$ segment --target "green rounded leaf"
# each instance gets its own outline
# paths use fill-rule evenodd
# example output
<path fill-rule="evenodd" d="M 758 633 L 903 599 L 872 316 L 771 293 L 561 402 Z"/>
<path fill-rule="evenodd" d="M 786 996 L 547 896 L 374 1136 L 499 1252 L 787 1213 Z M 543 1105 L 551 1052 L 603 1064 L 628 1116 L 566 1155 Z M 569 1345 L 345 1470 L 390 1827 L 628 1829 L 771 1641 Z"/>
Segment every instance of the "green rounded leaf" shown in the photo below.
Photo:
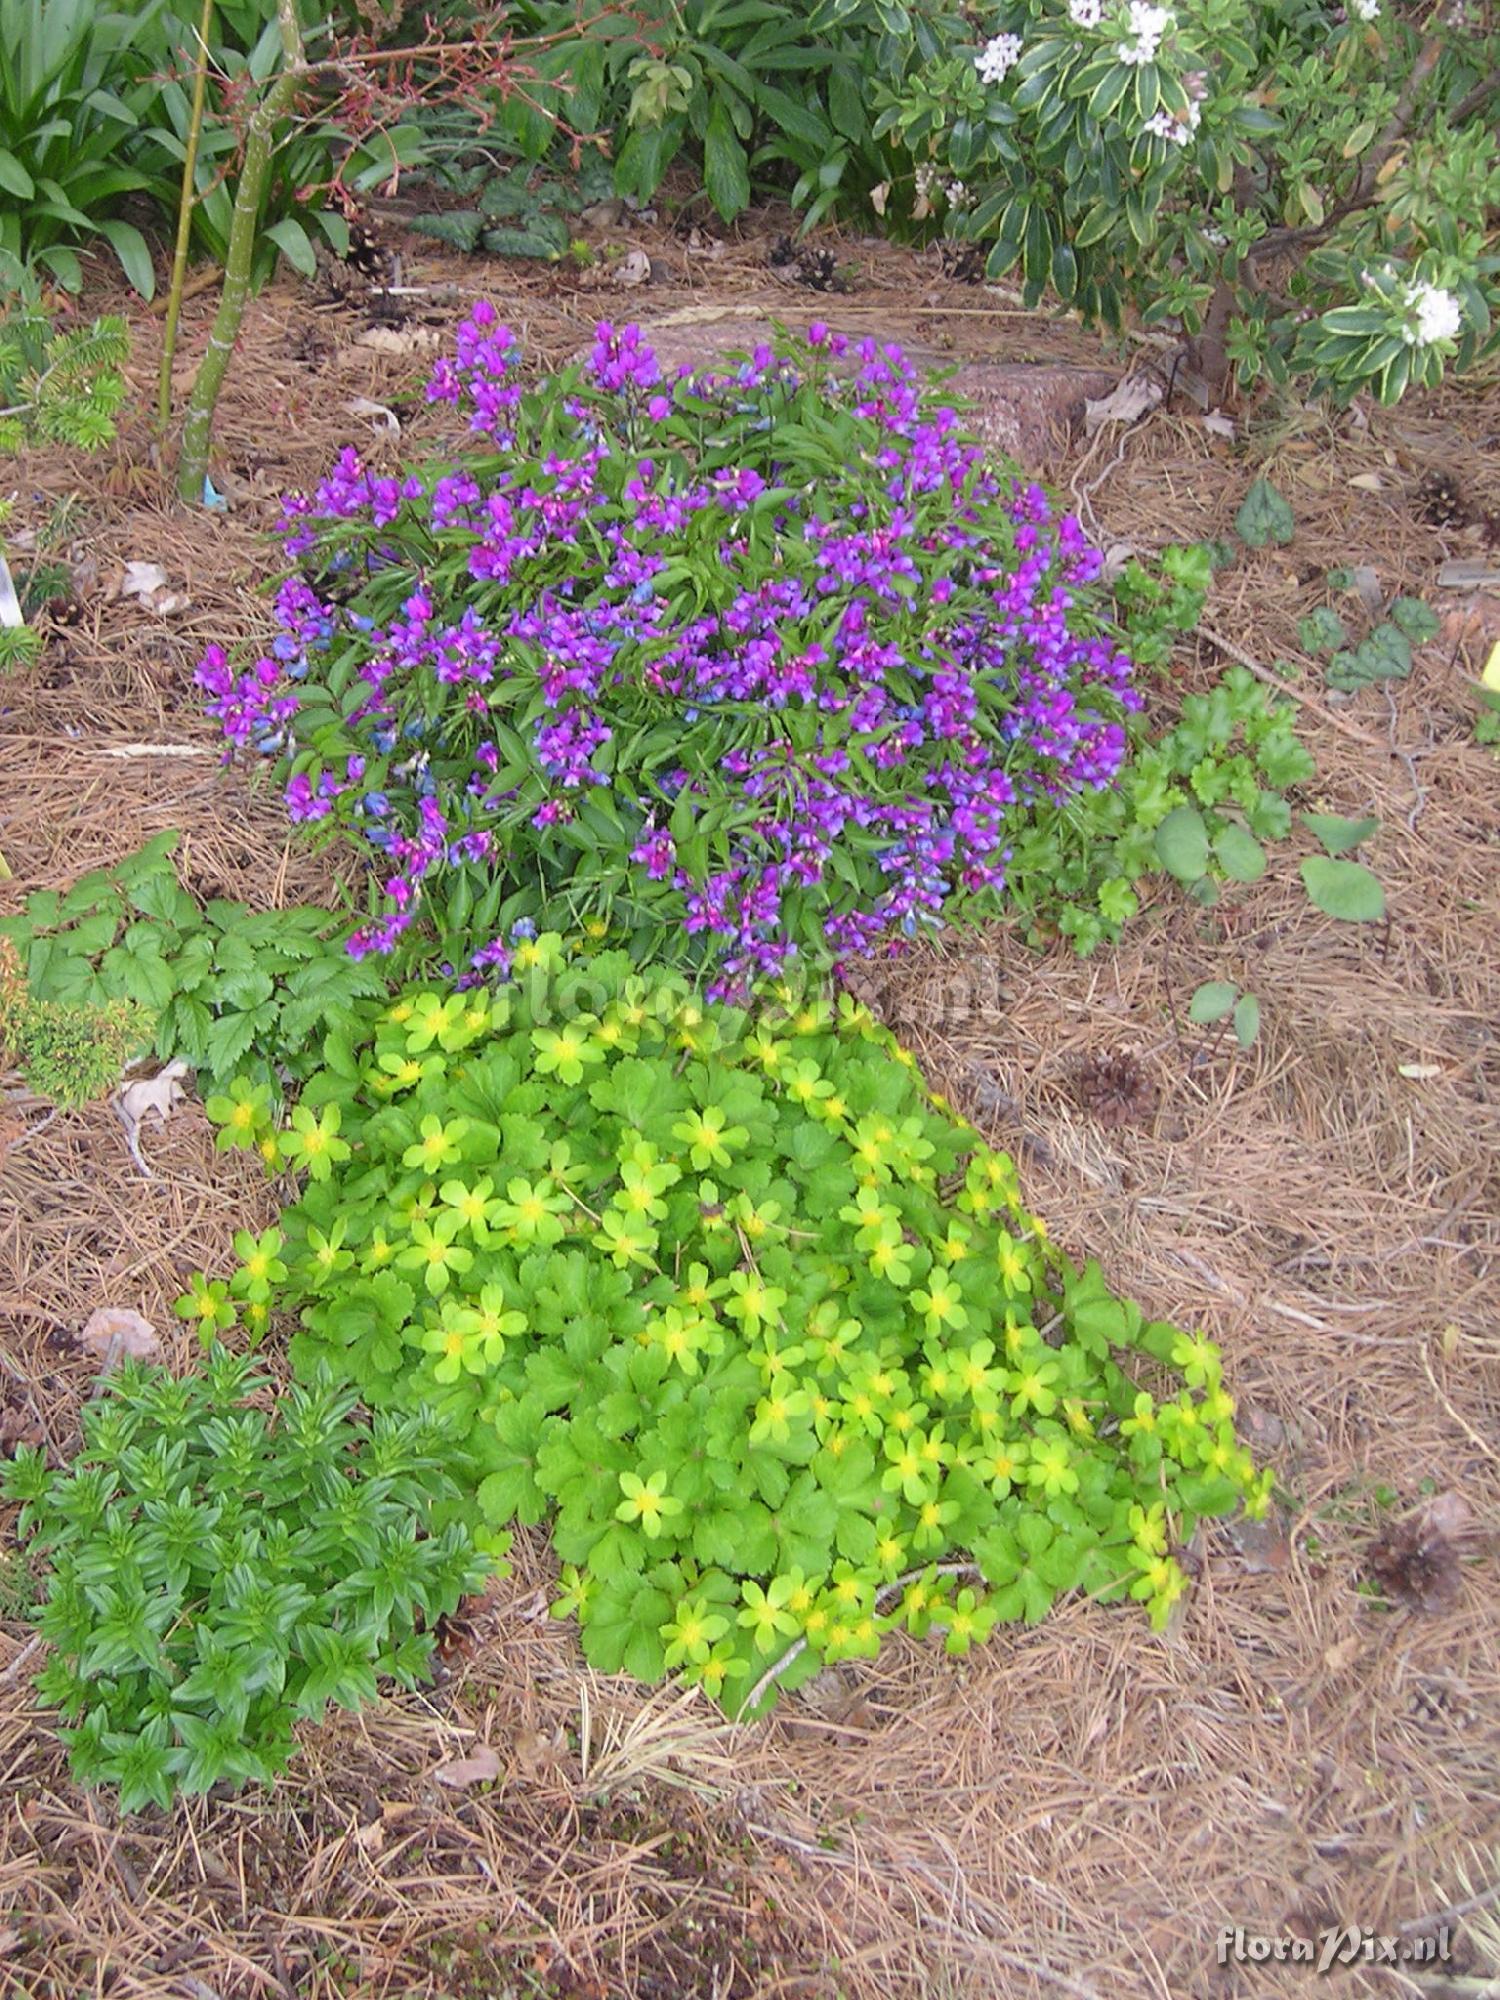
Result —
<path fill-rule="evenodd" d="M 1208 831 L 1202 815 L 1195 807 L 1181 806 L 1169 813 L 1156 830 L 1155 841 L 1157 855 L 1163 869 L 1181 882 L 1190 883 L 1202 877 L 1208 869 L 1211 852 Z"/>
<path fill-rule="evenodd" d="M 1192 996 L 1188 1011 L 1190 1021 L 1200 1025 L 1210 1025 L 1223 1019 L 1235 1004 L 1240 989 L 1232 982 L 1212 981 L 1200 985 Z"/>
<path fill-rule="evenodd" d="M 1381 822 L 1375 817 L 1347 818 L 1340 815 L 1304 812 L 1300 817 L 1330 856 L 1338 856 L 1356 848 L 1378 831 Z"/>
<path fill-rule="evenodd" d="M 1259 842 L 1238 821 L 1229 821 L 1218 829 L 1213 838 L 1213 850 L 1225 872 L 1232 880 L 1250 884 L 1260 879 L 1266 869 L 1266 856 Z"/>
<path fill-rule="evenodd" d="M 1382 885 L 1368 868 L 1358 863 L 1320 856 L 1307 858 L 1301 864 L 1301 875 L 1307 894 L 1316 907 L 1331 917 L 1348 922 L 1381 921 L 1387 913 Z"/>

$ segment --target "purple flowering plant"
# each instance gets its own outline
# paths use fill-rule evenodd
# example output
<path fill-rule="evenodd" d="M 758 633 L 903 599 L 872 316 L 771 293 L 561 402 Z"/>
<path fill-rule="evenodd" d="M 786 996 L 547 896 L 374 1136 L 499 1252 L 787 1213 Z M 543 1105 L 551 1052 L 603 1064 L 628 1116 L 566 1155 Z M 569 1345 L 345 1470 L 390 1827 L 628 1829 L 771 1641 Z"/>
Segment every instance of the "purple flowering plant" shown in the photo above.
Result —
<path fill-rule="evenodd" d="M 466 416 L 472 444 L 461 456 L 402 474 L 376 473 L 349 449 L 314 493 L 285 503 L 285 545 L 297 567 L 276 592 L 277 637 L 248 665 L 210 648 L 198 676 L 231 749 L 274 758 L 292 820 L 359 839 L 368 861 L 368 911 L 349 947 L 473 983 L 509 973 L 515 939 L 537 927 L 620 937 L 640 957 L 692 967 L 718 995 L 1000 909 L 1018 838 L 1109 793 L 1128 753 L 1127 720 L 1141 704 L 1083 532 L 1038 486 L 988 458 L 896 345 L 851 344 L 819 324 L 707 371 L 665 370 L 636 328 L 601 325 L 585 361 L 528 382 L 515 336 L 480 302 L 428 383 L 427 398 Z"/>

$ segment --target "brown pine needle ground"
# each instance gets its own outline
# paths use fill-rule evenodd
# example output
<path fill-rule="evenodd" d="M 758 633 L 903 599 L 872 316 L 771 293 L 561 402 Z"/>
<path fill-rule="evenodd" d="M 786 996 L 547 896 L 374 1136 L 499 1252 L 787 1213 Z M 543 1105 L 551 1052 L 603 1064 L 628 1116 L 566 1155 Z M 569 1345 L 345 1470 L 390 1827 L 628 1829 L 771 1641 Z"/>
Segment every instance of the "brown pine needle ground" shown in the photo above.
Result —
<path fill-rule="evenodd" d="M 1318 771 L 1310 806 L 1382 819 L 1369 855 L 1389 898 L 1389 926 L 1339 927 L 1309 908 L 1287 855 L 1207 916 L 1165 892 L 1113 952 L 1032 957 L 999 927 L 880 969 L 879 1004 L 953 1100 L 1020 1160 L 1026 1192 L 1070 1250 L 1089 1251 L 1154 1314 L 1203 1325 L 1222 1343 L 1247 1432 L 1291 1501 L 1278 1531 L 1207 1536 L 1181 1623 L 1156 1637 L 1139 1617 L 1077 1604 L 960 1662 L 894 1637 L 877 1664 L 828 1673 L 765 1725 L 729 1731 L 706 1705 L 592 1675 L 544 1604 L 552 1564 L 543 1533 L 519 1536 L 514 1575 L 468 1625 L 441 1685 L 304 1733 L 304 1756 L 275 1789 L 127 1819 L 78 1787 L 32 1706 L 24 1586 L 8 1537 L 0 1547 L 0 1993 L 7 2000 L 749 2000 L 1051 2000 L 1307 1993 L 1307 1967 L 1215 1963 L 1220 1929 L 1313 1934 L 1335 1921 L 1391 1933 L 1487 1890 L 1500 1830 L 1500 1598 L 1486 1541 L 1500 1517 L 1500 1054 L 1500 759 L 1472 743 L 1474 650 L 1426 647 L 1409 681 L 1332 705 L 1296 634 L 1334 566 L 1372 563 L 1383 591 L 1433 597 L 1437 564 L 1464 548 L 1409 504 L 1425 474 L 1446 470 L 1493 508 L 1500 393 L 1481 382 L 1359 421 L 1293 420 L 1228 444 L 1176 407 L 1053 464 L 1106 544 L 1225 537 L 1251 477 L 1273 477 L 1298 515 L 1292 546 L 1243 556 L 1214 589 L 1209 625 L 1151 697 L 1164 716 L 1236 655 L 1291 662 Z M 171 506 L 141 417 L 102 460 L 22 465 L 21 526 L 73 489 L 86 495 L 84 621 L 54 636 L 36 673 L 0 687 L 0 908 L 179 826 L 191 885 L 272 906 L 329 892 L 329 875 L 242 777 L 222 775 L 189 682 L 201 645 L 251 628 L 276 496 L 316 477 L 341 443 L 382 451 L 353 398 L 395 406 L 416 441 L 436 435 L 416 391 L 427 362 L 357 346 L 358 319 L 279 286 L 255 305 L 220 433 L 232 515 L 185 518 Z M 169 1309 L 189 1272 L 223 1265 L 233 1229 L 270 1217 L 271 1192 L 211 1140 L 195 1104 L 143 1138 L 144 1179 L 107 1107 L 0 1144 L 0 1432 L 68 1448 L 92 1374 L 73 1337 L 96 1304 L 139 1309 L 184 1363 L 191 1346 Z M 595 316 L 746 312 L 911 338 L 935 352 L 1134 362 L 897 251 L 840 245 L 854 290 L 828 298 L 779 287 L 764 264 L 774 218 L 696 261 L 667 231 L 644 235 L 658 281 L 623 298 L 599 275 L 445 263 L 414 244 L 416 271 L 496 296 L 532 353 L 552 361 L 576 351 Z M 1457 1490 L 1473 1513 L 1454 1610 L 1388 1609 L 1360 1588 L 1372 1538 L 1434 1491 Z M 1156 1104 L 1108 1130 L 1078 1105 L 1079 1066 L 1122 1049 L 1151 1073 Z M 1187 1022 L 1187 999 L 1203 979 L 1232 979 L 1261 997 L 1264 1027 L 1248 1055 Z M 164 622 L 106 594 L 124 560 L 160 561 L 192 607 Z M 1443 1993 L 1389 1967 L 1351 1967 L 1342 1993 Z M 437 1773 L 492 1750 L 496 1780 L 453 1790 Z M 1473 1995 L 1484 1969 L 1460 1924 L 1451 1973 Z M 157 323 L 137 320 L 136 375 L 150 383 Z M 185 314 L 189 359 L 213 308 L 205 297 Z"/>

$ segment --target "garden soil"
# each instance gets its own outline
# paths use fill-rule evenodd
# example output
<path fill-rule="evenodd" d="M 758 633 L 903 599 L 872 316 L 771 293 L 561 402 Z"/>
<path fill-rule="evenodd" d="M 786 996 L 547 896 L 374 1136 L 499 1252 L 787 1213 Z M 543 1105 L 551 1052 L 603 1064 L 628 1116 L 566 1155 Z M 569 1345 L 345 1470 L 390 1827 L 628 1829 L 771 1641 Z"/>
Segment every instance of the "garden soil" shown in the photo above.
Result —
<path fill-rule="evenodd" d="M 439 1684 L 303 1733 L 303 1756 L 275 1789 L 127 1818 L 72 1784 L 50 1730 L 30 1705 L 24 1577 L 0 1515 L 0 1993 L 14 2000 L 458 2000 L 873 2000 L 878 1996 L 1212 2000 L 1309 1991 L 1306 1964 L 1251 1961 L 1253 1942 L 1351 1926 L 1391 1939 L 1397 1961 L 1348 1966 L 1345 1995 L 1491 1993 L 1478 1932 L 1500 1876 L 1500 1611 L 1492 1539 L 1500 1503 L 1500 759 L 1472 739 L 1489 608 L 1437 589 L 1444 561 L 1484 553 L 1482 532 L 1422 519 L 1423 480 L 1449 474 L 1480 514 L 1500 503 L 1500 387 L 1481 377 L 1384 413 L 1234 412 L 1231 437 L 1175 385 L 1154 411 L 1080 436 L 1075 379 L 1027 377 L 1026 448 L 1106 547 L 1151 551 L 1175 539 L 1226 538 L 1251 479 L 1270 476 L 1296 510 L 1292 544 L 1241 555 L 1216 584 L 1205 626 L 1146 691 L 1161 719 L 1238 658 L 1287 687 L 1318 765 L 1307 806 L 1381 820 L 1368 856 L 1385 886 L 1390 920 L 1355 928 L 1317 915 L 1286 856 L 1210 913 L 1164 892 L 1112 952 L 1029 951 L 1001 925 L 867 969 L 867 991 L 941 1091 L 1019 1161 L 1025 1193 L 1069 1251 L 1099 1255 L 1116 1287 L 1221 1341 L 1250 1442 L 1277 1469 L 1285 1504 L 1266 1531 L 1216 1527 L 1186 1554 L 1195 1584 L 1172 1630 L 1080 1602 L 961 1661 L 893 1636 L 878 1662 L 827 1673 L 762 1725 L 734 1730 L 704 1704 L 589 1673 L 571 1627 L 548 1618 L 545 1534 L 519 1534 L 514 1573 L 448 1634 Z M 829 238 L 839 290 L 819 295 L 767 261 L 787 218 L 764 215 L 726 242 L 643 226 L 652 279 L 627 291 L 608 256 L 588 270 L 460 263 L 407 240 L 405 323 L 373 332 L 365 307 L 280 283 L 254 304 L 221 421 L 215 473 L 231 511 L 185 515 L 173 505 L 149 424 L 160 317 L 134 310 L 134 417 L 101 457 L 21 460 L 15 526 L 48 534 L 76 575 L 76 602 L 33 671 L 0 686 L 0 909 L 178 827 L 190 886 L 270 908 L 330 891 L 327 860 L 290 841 L 275 802 L 219 763 L 190 684 L 200 649 L 265 625 L 266 531 L 283 490 L 312 482 L 343 443 L 391 460 L 437 435 L 419 390 L 431 350 L 472 290 L 489 292 L 540 363 L 576 353 L 598 316 L 710 329 L 725 319 L 830 324 L 914 342 L 932 359 L 1170 374 L 1152 341 L 1105 344 L 905 252 Z M 195 1100 L 141 1133 L 138 1165 L 109 1106 L 53 1119 L 14 1096 L 0 1126 L 0 1437 L 68 1451 L 96 1374 L 77 1333 L 102 1303 L 144 1313 L 176 1363 L 192 1355 L 171 1303 L 192 1270 L 224 1266 L 233 1230 L 270 1219 L 270 1191 L 212 1139 Z M 1405 681 L 1331 698 L 1297 631 L 1342 566 L 1437 605 L 1445 624 Z M 1187 1020 L 1188 998 L 1208 978 L 1257 994 L 1264 1024 L 1250 1051 Z M 164 617 L 119 591 L 126 562 L 159 563 L 184 604 Z M 1113 1121 L 1088 1087 L 1091 1062 L 1123 1055 L 1136 1082 Z M 1388 1559 L 1393 1537 L 1439 1540 L 1443 1591 Z M 187 307 L 180 377 L 204 346 L 212 295 Z M 1406 1947 L 1446 1924 L 1450 1963 L 1424 1973 Z"/>

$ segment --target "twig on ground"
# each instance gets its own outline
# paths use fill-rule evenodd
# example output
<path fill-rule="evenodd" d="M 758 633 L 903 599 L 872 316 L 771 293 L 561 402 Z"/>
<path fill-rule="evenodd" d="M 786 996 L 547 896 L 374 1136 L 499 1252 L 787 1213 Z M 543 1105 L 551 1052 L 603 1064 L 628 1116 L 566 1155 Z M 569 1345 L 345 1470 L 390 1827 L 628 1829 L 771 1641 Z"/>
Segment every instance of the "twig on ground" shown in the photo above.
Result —
<path fill-rule="evenodd" d="M 1500 1900 L 1500 1879 L 1488 1888 L 1422 1918 L 1410 1920 L 1398 1926 L 1398 1935 L 1405 1937 L 1422 1935 L 1442 1926 L 1455 1923 L 1465 1916 Z"/>
<path fill-rule="evenodd" d="M 1369 748 L 1385 749 L 1378 740 L 1343 717 L 1316 697 L 1294 686 L 1263 666 L 1242 648 L 1212 627 L 1200 623 L 1197 632 L 1219 651 L 1254 674 L 1267 685 L 1313 711 L 1345 735 Z"/>
<path fill-rule="evenodd" d="M 138 1124 L 126 1113 L 118 1093 L 109 1100 L 116 1116 L 124 1131 L 129 1150 L 142 1175 L 150 1181 L 158 1178 L 140 1150 Z"/>
<path fill-rule="evenodd" d="M 1440 1385 L 1431 1361 L 1428 1338 L 1423 1338 L 1420 1344 L 1420 1351 L 1423 1367 L 1434 1394 L 1447 1414 L 1463 1431 L 1484 1456 L 1493 1461 L 1500 1461 L 1500 1454 L 1463 1416 Z"/>
<path fill-rule="evenodd" d="M 0 1673 L 0 1687 L 8 1686 L 17 1679 L 28 1661 L 43 1644 L 42 1636 L 38 1634 L 32 1637 Z"/>
<path fill-rule="evenodd" d="M 936 1576 L 962 1576 L 978 1579 L 982 1573 L 974 1563 L 949 1563 L 923 1567 L 908 1572 L 880 1587 L 875 1594 L 875 1605 L 878 1611 L 910 1584 L 927 1576 L 929 1567 Z M 808 1640 L 805 1633 L 762 1674 L 742 1706 L 742 1712 L 752 1710 L 770 1686 L 807 1650 Z"/>
<path fill-rule="evenodd" d="M 1408 831 L 1414 830 L 1417 819 L 1426 806 L 1427 796 L 1417 774 L 1414 754 L 1401 747 L 1396 740 L 1396 731 L 1399 719 L 1397 706 L 1389 681 L 1382 684 L 1389 711 L 1389 742 L 1391 754 L 1405 767 L 1414 795 L 1414 803 L 1407 816 Z"/>

